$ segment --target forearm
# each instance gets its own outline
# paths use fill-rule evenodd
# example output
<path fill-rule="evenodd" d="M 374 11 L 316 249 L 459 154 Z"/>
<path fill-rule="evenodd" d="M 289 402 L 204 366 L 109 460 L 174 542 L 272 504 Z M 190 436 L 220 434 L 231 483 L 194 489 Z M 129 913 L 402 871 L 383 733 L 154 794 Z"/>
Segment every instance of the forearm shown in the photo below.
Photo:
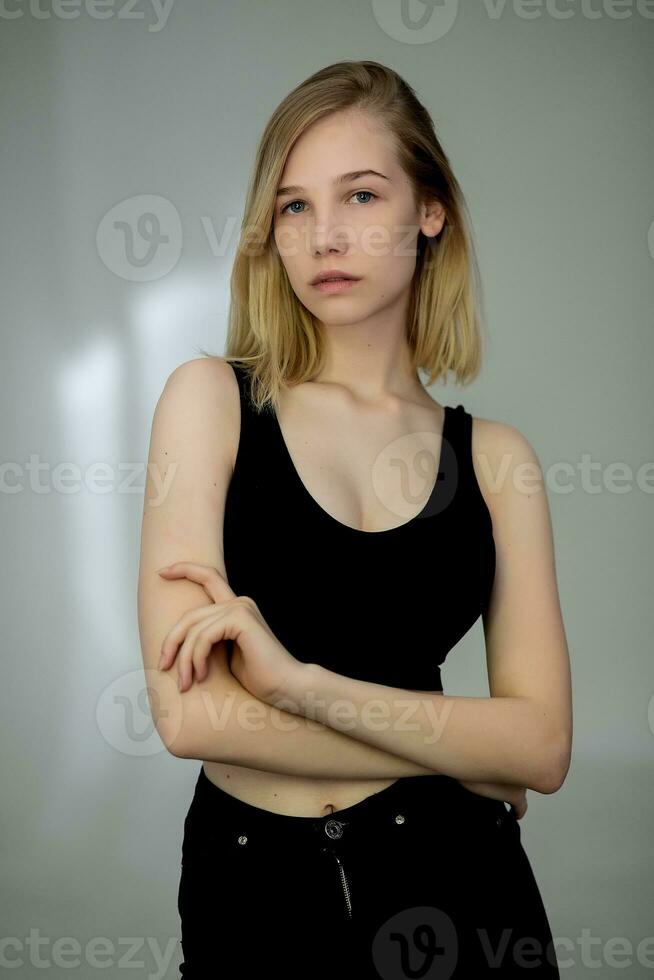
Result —
<path fill-rule="evenodd" d="M 364 743 L 459 780 L 509 783 L 543 792 L 551 792 L 558 766 L 557 743 L 542 706 L 528 699 L 515 697 L 477 698 L 443 695 L 435 697 L 433 692 L 415 692 L 354 680 L 314 664 L 307 664 L 297 673 L 295 690 L 286 691 L 278 706 L 306 718 L 315 720 Z"/>
<path fill-rule="evenodd" d="M 296 776 L 327 779 L 384 779 L 415 775 L 434 774 L 434 770 L 417 761 L 400 756 L 387 749 L 367 743 L 321 723 L 266 704 L 249 693 L 230 672 L 224 656 L 210 658 L 208 677 L 172 699 L 180 715 L 177 738 L 169 747 L 174 754 L 180 757 L 239 765 L 259 770 Z M 176 673 L 173 669 L 169 679 L 176 684 Z"/>

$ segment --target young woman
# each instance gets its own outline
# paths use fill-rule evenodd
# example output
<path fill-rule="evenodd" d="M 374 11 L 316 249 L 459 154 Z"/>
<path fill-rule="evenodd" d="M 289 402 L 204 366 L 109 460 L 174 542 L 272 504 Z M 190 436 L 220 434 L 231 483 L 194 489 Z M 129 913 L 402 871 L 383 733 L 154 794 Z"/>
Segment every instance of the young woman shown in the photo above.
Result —
<path fill-rule="evenodd" d="M 186 362 L 171 374 L 156 407 L 151 439 L 139 578 L 139 622 L 153 718 L 169 752 L 202 762 L 184 829 L 179 900 L 184 978 L 262 977 L 274 969 L 289 977 L 559 977 L 550 925 L 519 831 L 528 789 L 548 795 L 561 787 L 570 763 L 572 724 L 569 659 L 557 592 L 550 516 L 537 455 L 519 429 L 431 399 L 416 372 L 424 369 L 428 385 L 451 372 L 460 384 L 474 379 L 482 362 L 478 274 L 464 199 L 426 110 L 397 73 L 373 61 L 328 65 L 293 90 L 273 113 L 259 145 L 232 278 L 232 304 L 226 353 Z M 486 643 L 490 698 L 444 695 L 439 670 L 448 653 L 481 615 Z"/>

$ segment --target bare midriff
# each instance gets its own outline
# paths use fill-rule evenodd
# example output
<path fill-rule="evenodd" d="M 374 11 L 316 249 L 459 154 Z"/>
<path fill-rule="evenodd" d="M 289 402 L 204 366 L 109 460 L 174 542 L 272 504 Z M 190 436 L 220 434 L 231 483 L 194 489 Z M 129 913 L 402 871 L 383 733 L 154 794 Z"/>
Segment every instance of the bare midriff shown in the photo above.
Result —
<path fill-rule="evenodd" d="M 334 780 L 312 779 L 260 771 L 233 765 L 204 761 L 203 766 L 207 777 L 222 790 L 251 805 L 267 810 L 287 815 L 321 817 L 359 802 L 371 794 L 382 790 L 395 782 L 395 778 L 380 780 Z"/>
<path fill-rule="evenodd" d="M 379 792 L 396 782 L 398 777 L 384 779 L 338 780 L 301 777 L 263 771 L 241 766 L 204 760 L 203 767 L 208 778 L 222 790 L 251 805 L 285 815 L 320 817 L 338 810 L 354 805 L 374 793 Z M 431 694 L 444 694 L 441 690 Z"/>

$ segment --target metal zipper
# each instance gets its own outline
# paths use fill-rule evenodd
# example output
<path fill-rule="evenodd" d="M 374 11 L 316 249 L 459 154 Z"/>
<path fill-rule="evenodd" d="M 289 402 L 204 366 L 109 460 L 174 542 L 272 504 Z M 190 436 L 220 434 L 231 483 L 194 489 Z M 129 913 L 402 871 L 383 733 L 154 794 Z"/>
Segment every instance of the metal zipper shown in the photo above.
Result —
<path fill-rule="evenodd" d="M 338 864 L 341 877 L 342 884 L 346 905 L 346 911 L 349 918 L 352 918 L 352 907 L 349 886 L 342 861 L 336 853 L 332 852 Z"/>

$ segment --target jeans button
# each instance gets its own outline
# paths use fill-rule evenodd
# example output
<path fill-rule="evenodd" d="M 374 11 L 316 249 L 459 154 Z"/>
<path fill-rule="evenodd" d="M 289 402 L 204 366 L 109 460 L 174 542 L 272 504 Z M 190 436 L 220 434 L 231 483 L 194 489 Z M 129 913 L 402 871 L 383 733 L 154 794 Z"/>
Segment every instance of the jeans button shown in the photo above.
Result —
<path fill-rule="evenodd" d="M 343 828 L 341 823 L 334 819 L 330 819 L 325 824 L 325 832 L 331 839 L 337 839 L 341 837 L 343 833 Z"/>
<path fill-rule="evenodd" d="M 403 824 L 405 821 L 405 817 L 401 814 L 397 814 L 395 817 L 395 822 L 398 824 Z"/>
<path fill-rule="evenodd" d="M 248 840 L 247 836 L 241 834 L 238 838 L 238 842 L 240 845 L 244 845 L 247 841 Z"/>

